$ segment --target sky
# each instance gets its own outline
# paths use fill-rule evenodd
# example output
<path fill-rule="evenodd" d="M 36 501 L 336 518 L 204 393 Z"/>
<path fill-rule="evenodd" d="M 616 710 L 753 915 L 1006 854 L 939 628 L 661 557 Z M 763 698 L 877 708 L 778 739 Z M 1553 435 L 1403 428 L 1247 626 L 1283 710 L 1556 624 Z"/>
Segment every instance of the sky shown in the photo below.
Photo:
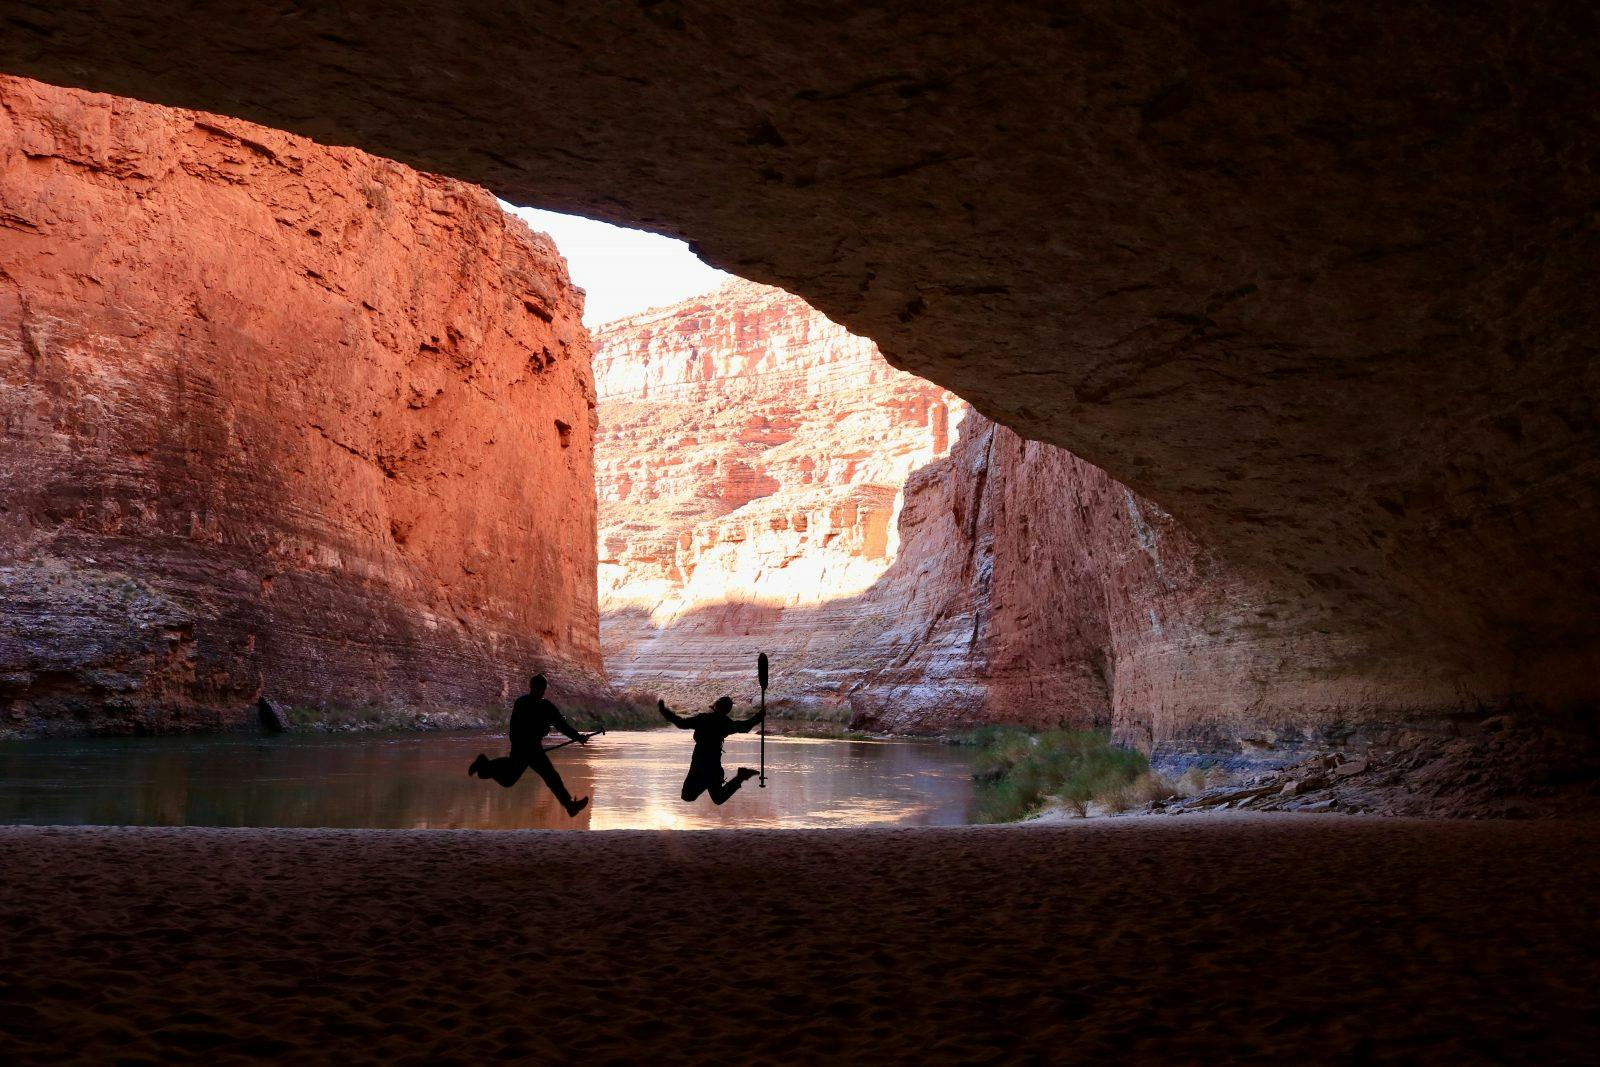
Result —
<path fill-rule="evenodd" d="M 591 328 L 638 311 L 674 303 L 719 287 L 732 276 L 704 264 L 690 251 L 686 243 L 668 237 L 573 216 L 537 209 L 516 207 L 502 202 L 502 206 L 527 222 L 532 229 L 549 234 L 568 263 L 571 279 L 587 293 L 584 321 Z"/>

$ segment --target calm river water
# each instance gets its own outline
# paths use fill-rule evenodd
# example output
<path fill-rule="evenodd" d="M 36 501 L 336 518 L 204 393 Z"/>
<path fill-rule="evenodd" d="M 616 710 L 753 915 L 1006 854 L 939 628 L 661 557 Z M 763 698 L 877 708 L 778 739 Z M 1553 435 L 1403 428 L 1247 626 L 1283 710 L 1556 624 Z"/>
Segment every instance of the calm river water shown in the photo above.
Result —
<path fill-rule="evenodd" d="M 552 759 L 574 795 L 593 794 L 590 807 L 571 820 L 531 772 L 511 790 L 467 776 L 464 770 L 479 751 L 504 755 L 503 735 L 290 735 L 274 739 L 230 735 L 0 743 L 0 824 L 399 828 L 568 829 L 949 825 L 970 822 L 972 794 L 967 751 L 931 742 L 837 741 L 768 736 L 768 787 L 760 790 L 754 779 L 720 809 L 704 798 L 687 805 L 678 796 L 692 746 L 686 732 L 665 730 L 613 733 L 552 753 Z M 728 771 L 757 764 L 757 740 L 741 737 L 727 741 L 724 763 Z"/>

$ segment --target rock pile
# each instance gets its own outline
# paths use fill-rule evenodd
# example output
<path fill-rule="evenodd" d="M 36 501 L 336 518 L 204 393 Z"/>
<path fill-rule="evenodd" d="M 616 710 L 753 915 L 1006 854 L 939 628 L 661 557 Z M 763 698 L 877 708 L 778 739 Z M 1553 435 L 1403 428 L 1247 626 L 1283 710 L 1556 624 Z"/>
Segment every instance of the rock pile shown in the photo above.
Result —
<path fill-rule="evenodd" d="M 1349 753 L 1332 752 L 1314 756 L 1279 770 L 1209 789 L 1191 797 L 1154 804 L 1147 810 L 1170 813 L 1204 810 L 1296 811 L 1454 818 L 1547 818 L 1600 813 L 1600 762 L 1592 736 L 1519 721 L 1503 714 L 1463 727 L 1460 737 L 1402 734 L 1391 747 Z"/>

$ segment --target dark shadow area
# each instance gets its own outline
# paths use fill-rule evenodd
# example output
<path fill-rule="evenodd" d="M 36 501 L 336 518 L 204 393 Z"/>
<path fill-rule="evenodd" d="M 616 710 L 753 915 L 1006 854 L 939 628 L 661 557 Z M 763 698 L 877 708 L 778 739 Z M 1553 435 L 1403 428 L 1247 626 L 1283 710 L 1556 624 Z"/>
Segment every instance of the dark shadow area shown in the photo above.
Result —
<path fill-rule="evenodd" d="M 1600 956 L 1593 911 L 1600 824 L 1420 823 L 1307 816 L 1186 816 L 1078 826 L 897 831 L 659 834 L 166 833 L 84 829 L 0 829 L 0 911 L 10 925 L 0 945 L 5 1047 L 14 1063 L 59 1061 L 64 1047 L 79 1061 L 225 1059 L 603 1063 L 708 1063 L 1589 1063 L 1600 1034 L 1594 1003 Z M 533 988 L 559 997 L 559 1009 L 530 1014 Z"/>

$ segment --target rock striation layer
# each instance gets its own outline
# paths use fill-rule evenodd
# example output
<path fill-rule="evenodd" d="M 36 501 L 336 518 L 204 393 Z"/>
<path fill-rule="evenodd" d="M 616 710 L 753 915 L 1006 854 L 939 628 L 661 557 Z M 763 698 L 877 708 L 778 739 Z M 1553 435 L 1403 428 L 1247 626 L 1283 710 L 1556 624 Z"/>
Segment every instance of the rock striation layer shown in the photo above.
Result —
<path fill-rule="evenodd" d="M 506 216 L 482 189 L 227 118 L 6 79 L 0 86 L 0 729 L 179 729 L 252 719 L 258 694 L 278 704 L 430 714 L 496 706 L 533 666 L 548 669 L 569 692 L 600 687 L 591 470 L 593 391 L 580 297 L 551 241 Z"/>
<path fill-rule="evenodd" d="M 786 292 L 739 280 L 715 292 L 608 324 L 594 338 L 600 428 L 596 442 L 602 638 L 608 675 L 619 685 L 667 691 L 681 701 L 749 688 L 756 651 L 771 652 L 788 670 L 787 695 L 812 704 L 853 684 L 860 659 L 840 646 L 854 619 L 828 607 L 870 589 L 897 556 L 902 488 L 911 472 L 946 454 L 965 406 L 945 390 L 890 368 L 871 342 L 849 333 Z"/>

